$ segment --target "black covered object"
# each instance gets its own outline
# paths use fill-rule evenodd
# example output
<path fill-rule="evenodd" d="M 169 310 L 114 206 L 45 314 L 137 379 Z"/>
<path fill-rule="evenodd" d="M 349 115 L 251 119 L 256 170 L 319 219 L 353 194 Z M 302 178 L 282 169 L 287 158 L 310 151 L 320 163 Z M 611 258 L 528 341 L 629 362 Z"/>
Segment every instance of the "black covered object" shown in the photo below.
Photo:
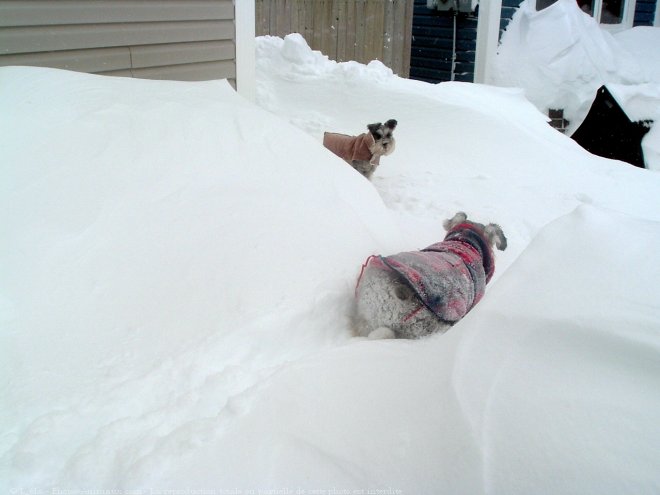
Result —
<path fill-rule="evenodd" d="M 595 99 L 584 121 L 571 137 L 584 148 L 594 154 L 604 157 L 624 161 L 636 166 L 644 168 L 644 161 L 641 140 L 648 131 L 650 121 L 642 122 L 632 122 L 605 86 L 600 86 Z"/>

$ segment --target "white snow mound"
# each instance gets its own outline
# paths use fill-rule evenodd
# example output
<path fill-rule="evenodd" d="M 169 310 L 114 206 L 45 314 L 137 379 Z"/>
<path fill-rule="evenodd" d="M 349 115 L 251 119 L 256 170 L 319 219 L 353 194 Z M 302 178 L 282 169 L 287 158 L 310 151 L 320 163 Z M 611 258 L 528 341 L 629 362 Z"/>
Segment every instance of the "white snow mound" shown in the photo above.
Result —
<path fill-rule="evenodd" d="M 586 102 L 591 102 L 598 88 L 606 82 L 632 84 L 648 82 L 648 77 L 628 51 L 624 48 L 590 16 L 581 11 L 574 0 L 560 0 L 538 12 L 534 1 L 526 0 L 520 5 L 503 35 L 494 66 L 493 83 L 502 86 L 523 87 L 528 99 L 544 112 L 550 108 L 567 109 L 566 117 L 571 121 L 577 117 L 572 111 L 580 108 Z"/>
<path fill-rule="evenodd" d="M 183 83 L 123 79 L 36 68 L 4 68 L 0 70 L 0 167 L 0 222 L 2 226 L 0 307 L 3 390 L 2 480 L 11 480 L 10 486 L 49 486 L 62 478 L 74 486 L 112 486 L 125 479 L 141 478 L 135 471 L 169 441 L 192 446 L 196 432 L 209 419 L 231 414 L 230 397 L 240 395 L 283 363 L 350 337 L 346 317 L 359 264 L 373 251 L 389 251 L 399 235 L 380 198 L 364 179 L 309 137 L 238 96 L 226 81 Z"/>
<path fill-rule="evenodd" d="M 600 87 L 606 85 L 631 121 L 645 120 L 656 122 L 643 138 L 642 143 L 646 169 L 660 170 L 660 68 L 660 29 L 651 27 L 637 27 L 612 34 L 596 22 L 593 17 L 581 11 L 574 0 L 560 0 L 540 11 L 536 11 L 536 2 L 525 0 L 517 10 L 502 37 L 489 82 L 498 86 L 522 88 L 527 98 L 542 112 L 547 115 L 549 109 L 563 109 L 565 118 L 569 121 L 567 133 L 572 134 L 584 120 Z"/>
<path fill-rule="evenodd" d="M 132 80 L 27 68 L 0 68 L 0 227 L 0 356 L 1 382 L 0 491 L 9 493 L 120 490 L 124 493 L 301 493 L 458 493 L 657 493 L 660 489 L 657 460 L 660 370 L 660 307 L 656 297 L 660 260 L 654 253 L 660 241 L 660 175 L 592 155 L 547 126 L 542 115 L 515 90 L 465 84 L 432 85 L 400 79 L 376 65 L 337 64 L 312 51 L 297 36 L 257 40 L 258 100 L 271 114 L 237 96 L 226 82 L 184 83 Z M 417 341 L 373 341 L 351 338 L 348 318 L 356 278 L 367 255 L 425 247 L 443 237 L 442 221 L 460 209 L 477 220 L 500 222 L 509 239 L 509 249 L 497 255 L 496 275 L 483 301 L 447 334 Z M 320 145 L 323 130 L 360 133 L 367 123 L 398 118 L 397 151 L 383 160 L 371 183 Z"/>

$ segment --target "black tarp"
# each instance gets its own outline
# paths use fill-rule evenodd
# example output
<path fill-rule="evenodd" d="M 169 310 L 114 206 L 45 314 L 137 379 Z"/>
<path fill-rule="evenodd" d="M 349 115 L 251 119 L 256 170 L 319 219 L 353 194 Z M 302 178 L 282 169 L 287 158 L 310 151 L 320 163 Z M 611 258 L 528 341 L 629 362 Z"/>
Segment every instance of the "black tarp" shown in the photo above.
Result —
<path fill-rule="evenodd" d="M 613 96 L 605 86 L 601 86 L 597 92 L 596 97 L 585 119 L 571 137 L 584 148 L 594 154 L 604 157 L 624 161 L 639 167 L 645 168 L 641 142 L 642 138 L 648 131 L 652 121 L 632 122 Z"/>

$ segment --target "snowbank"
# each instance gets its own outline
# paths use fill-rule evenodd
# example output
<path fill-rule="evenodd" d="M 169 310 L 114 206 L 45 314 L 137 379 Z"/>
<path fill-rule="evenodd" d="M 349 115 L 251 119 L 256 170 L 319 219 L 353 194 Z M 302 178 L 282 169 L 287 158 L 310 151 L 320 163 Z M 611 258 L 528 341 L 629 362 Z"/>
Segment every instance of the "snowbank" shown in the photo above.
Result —
<path fill-rule="evenodd" d="M 647 77 L 640 66 L 620 44 L 590 16 L 582 11 L 574 0 L 559 0 L 547 8 L 537 12 L 534 1 L 526 0 L 519 7 L 503 35 L 495 62 L 493 83 L 504 86 L 523 87 L 526 95 L 539 109 L 562 108 L 568 111 L 579 109 L 585 101 L 591 103 L 597 89 L 605 82 L 632 84 L 647 82 Z M 568 114 L 569 121 L 575 118 L 575 114 Z"/>
<path fill-rule="evenodd" d="M 353 71 L 354 62 L 337 63 L 310 49 L 298 34 L 284 38 L 263 37 L 257 38 L 257 100 L 259 104 L 304 130 L 320 144 L 325 130 L 353 134 L 364 132 L 368 123 L 396 118 L 399 123 L 395 132 L 397 147 L 393 154 L 382 159 L 373 181 L 385 203 L 398 219 L 407 249 L 422 248 L 438 240 L 444 220 L 462 208 L 476 216 L 508 226 L 509 249 L 498 256 L 498 267 L 507 268 L 543 225 L 585 203 L 600 206 L 660 221 L 660 211 L 655 208 L 659 177 L 651 180 L 649 172 L 591 155 L 573 141 L 550 127 L 545 118 L 525 97 L 522 90 L 454 82 L 432 85 L 385 74 L 374 63 Z M 306 55 L 288 59 L 282 54 L 295 52 Z M 622 193 L 621 184 L 626 184 L 635 194 Z"/>
<path fill-rule="evenodd" d="M 511 494 L 604 493 L 653 493 L 659 486 L 656 446 L 660 438 L 656 425 L 660 399 L 654 391 L 660 386 L 659 307 L 654 293 L 636 294 L 640 284 L 652 287 L 660 274 L 660 263 L 646 251 L 660 241 L 660 225 L 584 206 L 545 228 L 490 292 L 479 312 L 473 312 L 448 334 L 414 342 L 362 342 L 299 361 L 284 369 L 261 391 L 259 399 L 226 436 L 201 445 L 199 454 L 167 466 L 164 486 L 174 486 L 181 479 L 198 479 L 202 486 L 240 485 L 249 478 L 248 487 L 295 487 L 330 489 L 397 489 L 404 493 Z M 240 448 L 227 450 L 225 445 L 259 445 L 248 461 Z M 640 257 L 650 261 L 642 275 L 630 277 Z M 614 266 L 608 264 L 613 259 L 623 260 Z"/>
<path fill-rule="evenodd" d="M 499 86 L 523 88 L 526 96 L 538 109 L 547 114 L 548 109 L 564 109 L 565 118 L 571 122 L 567 133 L 572 134 L 585 118 L 600 86 L 607 84 L 608 88 L 627 86 L 628 97 L 616 99 L 632 120 L 660 120 L 660 56 L 657 48 L 660 44 L 660 29 L 640 27 L 619 32 L 613 35 L 602 27 L 590 16 L 581 11 L 574 0 L 559 0 L 546 9 L 536 12 L 535 1 L 525 0 L 516 12 L 503 35 L 494 64 L 491 83 Z M 644 138 L 643 145 L 647 167 L 659 171 L 660 134 L 656 128 Z M 645 104 L 637 105 L 631 100 L 641 100 Z"/>
<path fill-rule="evenodd" d="M 0 248 L 1 393 L 0 488 L 4 491 L 113 490 L 144 494 L 167 490 L 225 493 L 368 490 L 396 493 L 656 493 L 660 487 L 657 465 L 660 359 L 660 306 L 655 295 L 660 261 L 653 253 L 660 240 L 660 175 L 593 156 L 546 125 L 544 118 L 518 91 L 459 83 L 434 85 L 398 79 L 379 65 L 334 64 L 293 37 L 258 39 L 258 98 L 275 116 L 238 97 L 225 82 L 180 83 L 111 78 L 44 69 L 0 68 L 0 190 L 2 237 Z M 476 218 L 501 223 L 510 246 L 497 260 L 496 277 L 480 305 L 447 334 L 418 341 L 371 342 L 351 337 L 347 319 L 356 277 L 367 255 L 425 246 L 442 236 L 441 221 L 461 208 Z M 320 145 L 323 129 L 360 133 L 369 121 L 398 118 L 397 151 L 383 160 L 372 184 Z"/>
<path fill-rule="evenodd" d="M 658 461 L 653 445 L 660 439 L 652 424 L 660 403 L 651 391 L 658 385 L 660 357 L 657 295 L 652 288 L 660 272 L 657 262 L 647 263 L 654 245 L 660 240 L 660 223 L 640 220 L 584 206 L 545 227 L 493 289 L 486 304 L 463 325 L 458 340 L 452 382 L 462 408 L 483 451 L 487 493 L 653 493 L 660 483 L 652 465 Z"/>
<path fill-rule="evenodd" d="M 638 26 L 631 29 L 621 31 L 614 34 L 615 40 L 621 44 L 638 64 L 642 70 L 646 71 L 646 77 L 651 81 L 660 82 L 660 50 L 657 49 L 660 45 L 660 30 L 656 27 L 642 26 Z"/>
<path fill-rule="evenodd" d="M 375 191 L 304 134 L 237 96 L 226 81 L 195 83 L 160 82 L 96 76 L 35 68 L 2 68 L 0 72 L 2 118 L 0 122 L 2 259 L 1 304 L 3 399 L 2 479 L 24 480 L 19 486 L 48 486 L 62 477 L 72 486 L 110 486 L 127 476 L 165 443 L 185 440 L 208 417 L 232 416 L 230 398 L 248 390 L 259 378 L 275 371 L 276 366 L 349 337 L 346 315 L 356 268 L 374 250 L 394 249 L 399 233 Z"/>

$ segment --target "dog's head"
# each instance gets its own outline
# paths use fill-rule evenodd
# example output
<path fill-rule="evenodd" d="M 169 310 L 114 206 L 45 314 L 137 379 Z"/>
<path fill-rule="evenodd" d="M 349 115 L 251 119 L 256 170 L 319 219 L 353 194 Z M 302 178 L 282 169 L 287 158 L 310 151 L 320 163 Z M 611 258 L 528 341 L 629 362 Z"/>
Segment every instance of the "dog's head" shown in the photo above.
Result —
<path fill-rule="evenodd" d="M 385 156 L 390 154 L 394 151 L 395 145 L 395 140 L 393 136 L 393 132 L 397 125 L 397 121 L 393 119 L 389 119 L 385 124 L 379 123 L 368 124 L 367 128 L 374 139 L 374 144 L 370 146 L 370 151 L 372 155 L 381 156 Z"/>
<path fill-rule="evenodd" d="M 484 233 L 485 238 L 489 241 L 491 248 L 494 246 L 499 250 L 504 251 L 507 246 L 507 240 L 500 226 L 496 224 L 492 223 L 485 225 L 476 222 L 468 221 L 466 213 L 462 212 L 458 212 L 450 219 L 448 219 L 443 222 L 443 226 L 448 232 L 458 225 L 466 223 L 476 227 Z"/>

